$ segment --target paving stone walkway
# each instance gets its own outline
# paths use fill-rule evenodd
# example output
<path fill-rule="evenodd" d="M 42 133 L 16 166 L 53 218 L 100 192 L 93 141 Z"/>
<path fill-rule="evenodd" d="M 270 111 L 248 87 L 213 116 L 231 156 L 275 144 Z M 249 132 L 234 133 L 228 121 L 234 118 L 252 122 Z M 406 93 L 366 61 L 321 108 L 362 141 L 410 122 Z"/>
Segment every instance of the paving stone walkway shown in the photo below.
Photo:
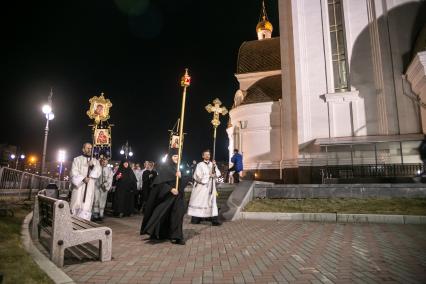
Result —
<path fill-rule="evenodd" d="M 107 218 L 105 224 L 113 229 L 113 261 L 104 263 L 93 261 L 64 266 L 64 271 L 78 283 L 426 283 L 426 226 L 420 225 L 343 224 L 329 223 L 311 223 L 276 221 L 243 221 L 229 222 L 220 227 L 212 227 L 206 224 L 192 226 L 186 218 L 184 226 L 184 233 L 187 238 L 186 246 L 173 245 L 169 242 L 153 243 L 138 235 L 141 217 L 137 216 L 123 219 Z"/>

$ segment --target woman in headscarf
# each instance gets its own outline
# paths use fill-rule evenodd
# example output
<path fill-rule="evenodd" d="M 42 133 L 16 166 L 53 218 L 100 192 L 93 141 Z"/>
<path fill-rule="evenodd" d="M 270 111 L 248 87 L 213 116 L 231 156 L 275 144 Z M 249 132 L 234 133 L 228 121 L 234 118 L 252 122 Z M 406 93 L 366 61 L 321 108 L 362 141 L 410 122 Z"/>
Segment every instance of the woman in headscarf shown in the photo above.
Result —
<path fill-rule="evenodd" d="M 174 244 L 185 245 L 182 226 L 185 212 L 184 189 L 189 181 L 189 177 L 183 177 L 177 167 L 178 154 L 176 149 L 170 149 L 166 162 L 157 169 L 158 174 L 153 183 L 153 187 L 146 205 L 140 235 L 146 234 L 150 235 L 150 239 L 170 239 Z M 178 189 L 176 191 L 176 177 L 180 176 Z"/>
<path fill-rule="evenodd" d="M 124 216 L 130 216 L 133 211 L 134 197 L 134 193 L 137 188 L 137 182 L 136 177 L 127 160 L 123 160 L 113 178 L 113 182 L 116 187 L 114 195 L 113 206 L 113 212 L 114 216 L 119 216 L 120 218 Z"/>

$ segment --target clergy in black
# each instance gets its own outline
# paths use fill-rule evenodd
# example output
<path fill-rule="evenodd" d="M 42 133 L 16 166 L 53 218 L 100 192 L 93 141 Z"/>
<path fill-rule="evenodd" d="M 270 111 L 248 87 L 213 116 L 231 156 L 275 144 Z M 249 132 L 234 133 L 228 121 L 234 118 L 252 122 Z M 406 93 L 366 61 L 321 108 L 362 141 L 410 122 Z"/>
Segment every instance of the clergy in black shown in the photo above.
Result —
<path fill-rule="evenodd" d="M 121 217 L 125 216 L 129 216 L 133 213 L 134 203 L 134 194 L 137 188 L 137 182 L 136 177 L 133 171 L 130 167 L 128 161 L 124 161 L 120 164 L 119 168 L 115 174 L 113 179 L 113 183 L 116 187 L 114 194 L 113 205 L 113 210 L 114 216 L 118 216 Z"/>
<path fill-rule="evenodd" d="M 150 235 L 150 239 L 169 239 L 176 244 L 185 244 L 183 233 L 183 219 L 185 212 L 184 189 L 190 178 L 184 177 L 180 178 L 178 190 L 176 192 L 176 175 L 181 175 L 177 168 L 177 156 L 176 149 L 172 149 L 169 153 L 167 161 L 158 168 L 158 175 L 154 180 L 152 189 L 147 203 L 145 208 L 143 220 L 140 232 L 141 235 L 146 234 Z"/>

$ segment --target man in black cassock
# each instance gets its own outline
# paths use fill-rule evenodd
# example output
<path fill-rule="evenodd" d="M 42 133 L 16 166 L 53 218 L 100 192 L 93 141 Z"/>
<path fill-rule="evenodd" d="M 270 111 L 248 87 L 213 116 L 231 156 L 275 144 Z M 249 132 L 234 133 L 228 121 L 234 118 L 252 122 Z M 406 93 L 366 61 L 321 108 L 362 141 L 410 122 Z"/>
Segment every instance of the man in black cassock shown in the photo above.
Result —
<path fill-rule="evenodd" d="M 189 181 L 189 177 L 181 177 L 181 173 L 177 168 L 177 164 L 178 156 L 177 149 L 169 149 L 168 160 L 157 169 L 158 174 L 153 183 L 153 187 L 150 193 L 149 198 L 144 211 L 144 215 L 140 233 L 141 235 L 146 234 L 150 235 L 150 239 L 170 239 L 174 244 L 185 245 L 183 234 L 183 220 L 185 212 L 184 189 Z M 180 176 L 178 190 L 176 190 L 176 176 Z"/>

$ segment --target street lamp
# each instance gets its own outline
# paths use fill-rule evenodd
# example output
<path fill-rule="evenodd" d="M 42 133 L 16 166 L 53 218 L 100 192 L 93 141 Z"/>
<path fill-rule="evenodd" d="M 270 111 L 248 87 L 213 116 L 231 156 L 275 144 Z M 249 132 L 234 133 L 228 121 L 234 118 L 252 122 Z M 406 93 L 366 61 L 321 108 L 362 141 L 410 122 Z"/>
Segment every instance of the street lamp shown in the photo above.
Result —
<path fill-rule="evenodd" d="M 125 158 L 128 159 L 128 157 L 131 157 L 135 154 L 132 151 L 131 147 L 129 145 L 127 140 L 126 143 L 126 144 L 121 147 L 120 153 L 121 155 L 125 155 Z"/>
<path fill-rule="evenodd" d="M 18 167 L 19 161 L 19 159 L 24 160 L 25 158 L 25 156 L 26 155 L 22 154 L 18 156 L 14 154 L 11 154 L 10 157 L 13 162 L 16 158 L 15 165 L 15 169 L 19 168 Z"/>
<path fill-rule="evenodd" d="M 61 177 L 63 166 L 64 161 L 65 163 L 66 153 L 64 150 L 59 150 L 58 153 L 58 162 L 60 162 L 59 173 L 59 180 L 61 180 Z"/>
<path fill-rule="evenodd" d="M 45 174 L 45 170 L 46 164 L 45 166 L 46 161 L 46 157 L 47 143 L 49 128 L 49 121 L 54 119 L 54 114 L 52 110 L 52 103 L 53 89 L 51 89 L 48 99 L 48 103 L 42 107 L 42 111 L 45 115 L 46 119 L 45 133 L 44 138 L 43 151 L 41 169 L 41 175 Z"/>

